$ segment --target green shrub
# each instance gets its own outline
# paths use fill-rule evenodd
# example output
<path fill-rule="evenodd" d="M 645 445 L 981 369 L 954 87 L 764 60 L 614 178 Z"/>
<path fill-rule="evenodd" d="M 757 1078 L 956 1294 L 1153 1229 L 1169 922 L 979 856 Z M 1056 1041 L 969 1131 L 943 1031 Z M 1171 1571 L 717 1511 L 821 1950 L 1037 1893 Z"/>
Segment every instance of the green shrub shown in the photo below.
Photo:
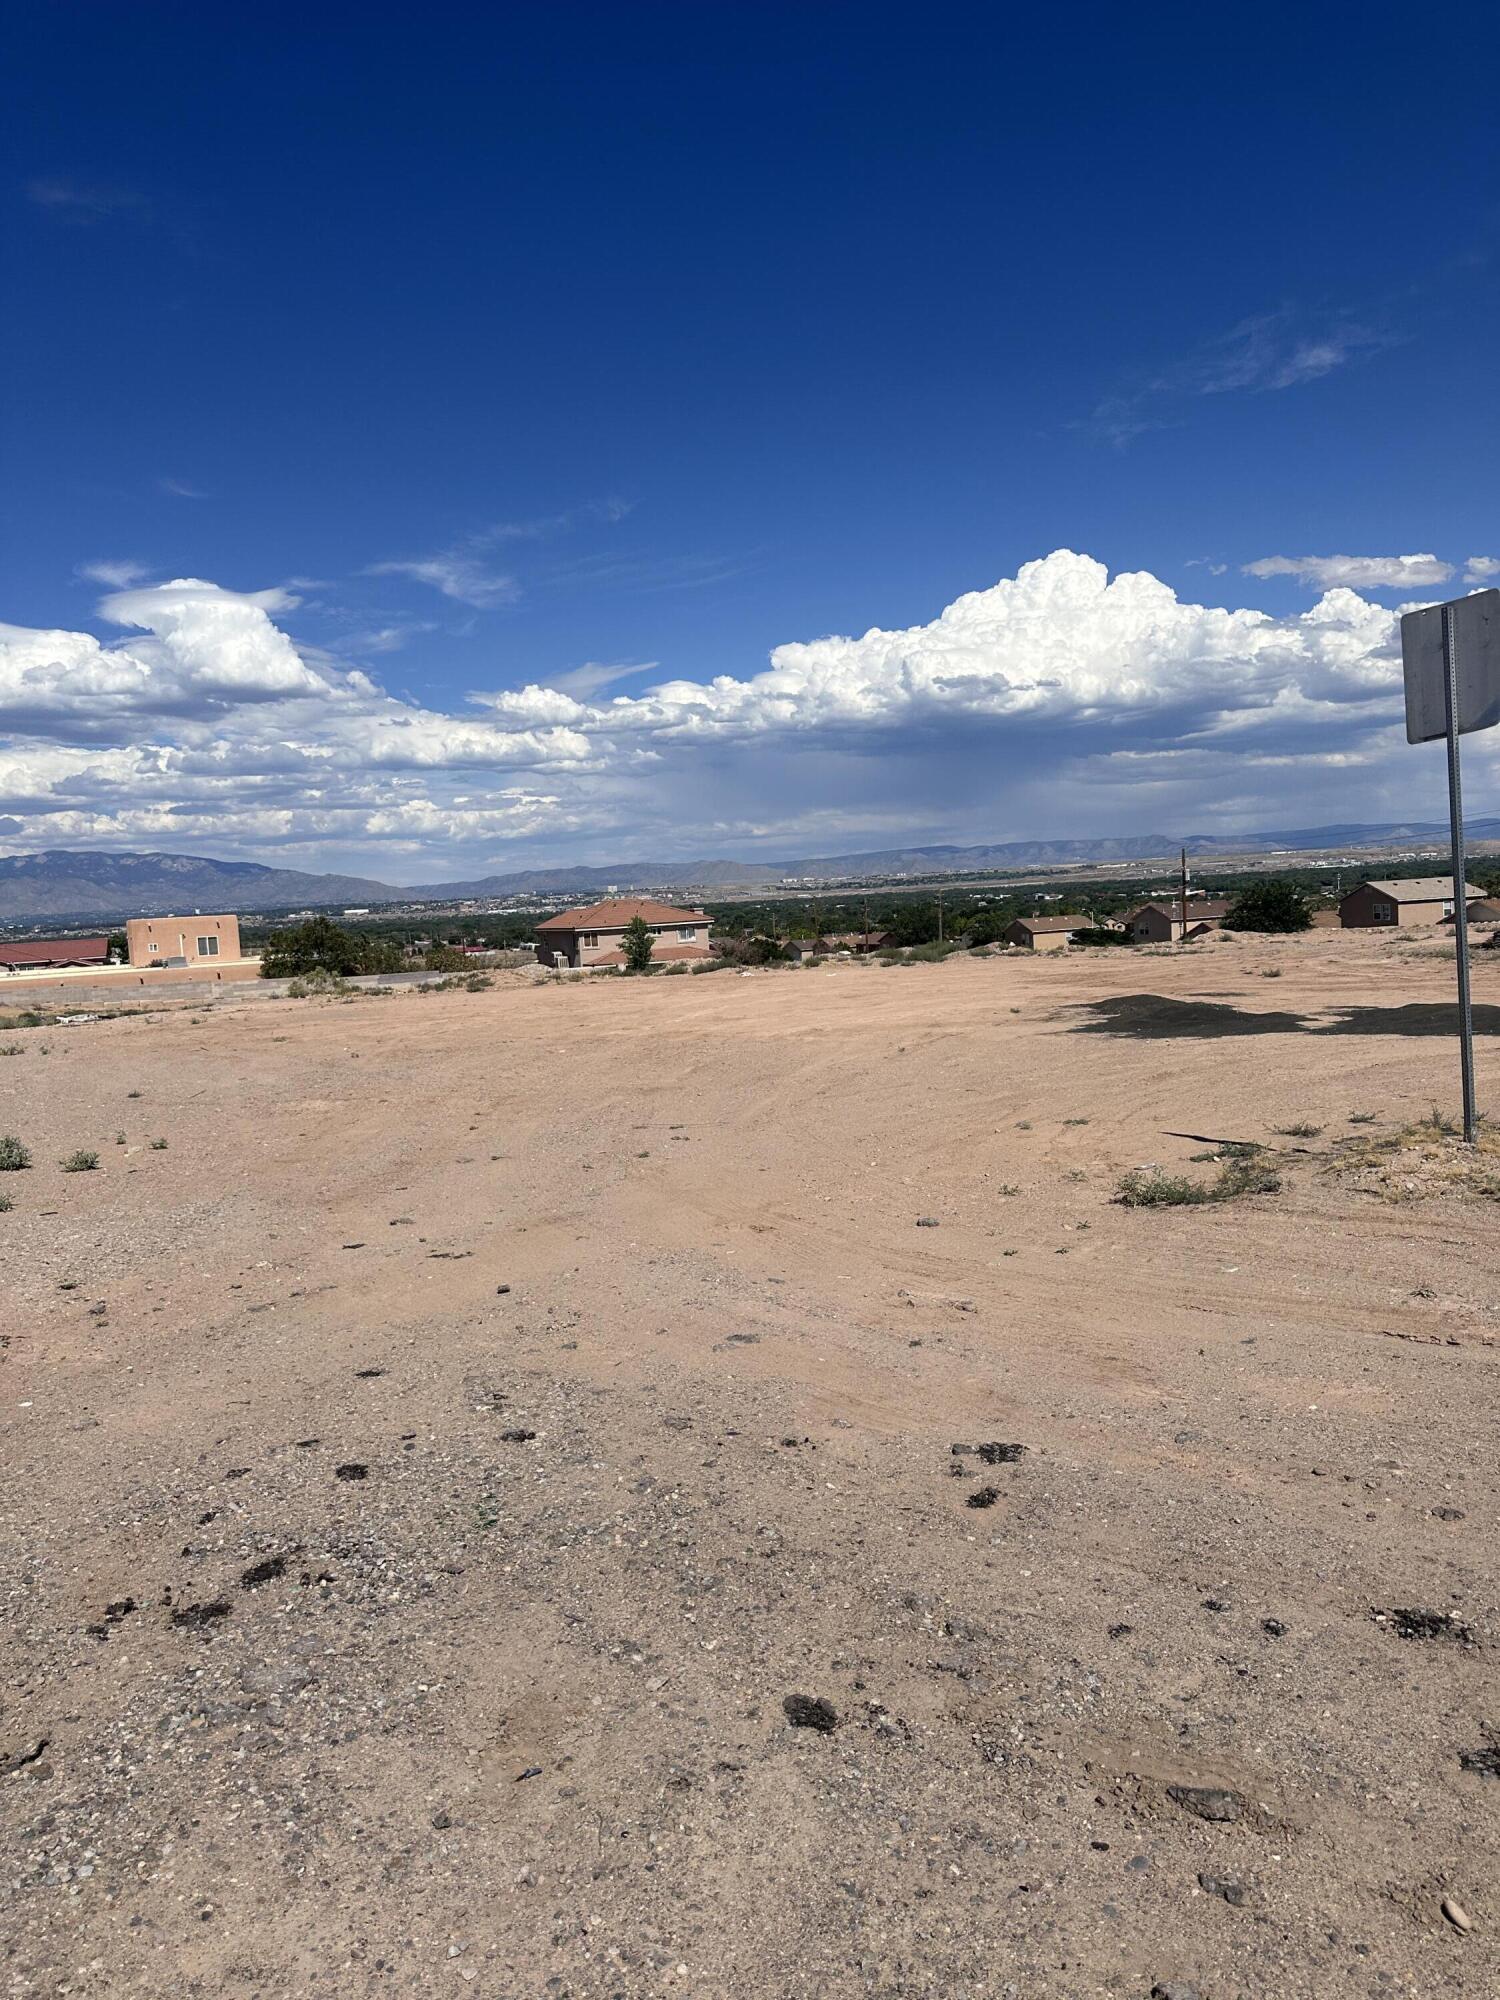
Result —
<path fill-rule="evenodd" d="M 1276 1193 L 1281 1187 L 1280 1175 L 1253 1155 L 1236 1154 L 1224 1160 L 1215 1179 L 1207 1182 L 1154 1170 L 1131 1170 L 1117 1185 L 1115 1200 L 1128 1207 L 1146 1207 L 1215 1204 L 1247 1195 Z"/>
<path fill-rule="evenodd" d="M 0 1194 L 0 1213 L 9 1212 L 14 1208 L 14 1203 L 11 1197 L 7 1194 Z"/>
<path fill-rule="evenodd" d="M 166 1150 L 168 1146 L 168 1142 L 164 1136 L 150 1140 L 150 1148 L 153 1150 Z"/>
<path fill-rule="evenodd" d="M 0 1171 L 17 1171 L 29 1168 L 32 1163 L 30 1152 L 18 1137 L 4 1134 L 0 1139 Z"/>
<path fill-rule="evenodd" d="M 62 1171 L 71 1173 L 93 1171 L 99 1166 L 99 1153 L 80 1148 L 64 1158 L 60 1163 Z"/>

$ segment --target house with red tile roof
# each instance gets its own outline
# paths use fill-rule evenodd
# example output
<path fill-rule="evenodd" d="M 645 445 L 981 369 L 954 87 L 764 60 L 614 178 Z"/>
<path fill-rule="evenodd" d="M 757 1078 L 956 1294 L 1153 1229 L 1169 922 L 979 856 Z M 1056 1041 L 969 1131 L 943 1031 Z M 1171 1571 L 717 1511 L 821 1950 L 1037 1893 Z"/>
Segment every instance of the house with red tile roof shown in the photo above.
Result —
<path fill-rule="evenodd" d="M 646 924 L 654 939 L 652 964 L 709 958 L 710 917 L 702 910 L 674 907 L 646 898 L 615 898 L 562 911 L 537 926 L 538 963 L 561 969 L 607 968 L 624 964 L 623 936 L 626 929 L 638 915 Z"/>

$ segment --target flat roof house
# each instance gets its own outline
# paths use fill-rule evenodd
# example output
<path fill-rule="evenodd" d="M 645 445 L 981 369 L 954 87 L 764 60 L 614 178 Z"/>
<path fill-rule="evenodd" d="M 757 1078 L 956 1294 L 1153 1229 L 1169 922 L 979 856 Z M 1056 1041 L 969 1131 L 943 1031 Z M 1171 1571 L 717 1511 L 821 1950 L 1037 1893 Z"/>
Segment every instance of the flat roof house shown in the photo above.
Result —
<path fill-rule="evenodd" d="M 711 955 L 709 943 L 711 920 L 704 911 L 670 906 L 645 898 L 615 898 L 566 910 L 536 926 L 538 963 L 556 968 L 589 969 L 624 965 L 623 933 L 637 915 L 645 922 L 655 941 L 652 963 L 707 959 Z"/>
<path fill-rule="evenodd" d="M 1174 897 L 1148 902 L 1129 912 L 1123 920 L 1125 930 L 1133 944 L 1174 943 L 1192 939 L 1221 926 L 1229 907 L 1227 901 L 1191 896 L 1187 900 L 1187 923 L 1184 927 L 1180 900 Z"/>
<path fill-rule="evenodd" d="M 35 939 L 0 943 L 0 974 L 27 972 L 59 967 L 103 965 L 108 962 L 108 939 L 103 936 L 78 938 Z"/>
<path fill-rule="evenodd" d="M 1438 923 L 1453 916 L 1454 900 L 1450 876 L 1366 882 L 1344 896 L 1339 905 L 1340 922 L 1344 928 L 1383 927 L 1408 927 Z M 1482 890 L 1465 883 L 1465 907 L 1484 899 Z"/>
<path fill-rule="evenodd" d="M 1019 917 L 1007 926 L 1002 936 L 1006 943 L 1034 950 L 1055 950 L 1065 947 L 1075 931 L 1089 927 L 1090 919 L 1083 914 L 1059 914 L 1036 917 Z"/>
<path fill-rule="evenodd" d="M 207 970 L 217 961 L 239 961 L 242 956 L 237 915 L 131 918 L 126 925 L 129 964 L 133 967 L 199 966 Z"/>

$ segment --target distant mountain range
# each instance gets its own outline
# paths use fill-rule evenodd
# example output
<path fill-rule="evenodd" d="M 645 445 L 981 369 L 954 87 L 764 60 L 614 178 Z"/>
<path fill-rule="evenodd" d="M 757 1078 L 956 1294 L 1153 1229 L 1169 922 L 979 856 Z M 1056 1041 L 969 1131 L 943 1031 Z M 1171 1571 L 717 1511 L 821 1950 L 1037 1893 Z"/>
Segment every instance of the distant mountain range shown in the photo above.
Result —
<path fill-rule="evenodd" d="M 404 893 L 378 881 L 358 877 L 277 869 L 261 865 L 163 853 L 80 850 L 51 850 L 0 858 L 0 921 L 13 922 L 65 916 L 123 919 L 135 915 L 284 908 L 304 904 L 344 904 L 390 900 Z"/>
<path fill-rule="evenodd" d="M 640 861 L 521 870 L 474 879 L 403 887 L 360 876 L 318 873 L 167 853 L 59 849 L 0 858 L 0 923 L 25 923 L 64 918 L 120 921 L 129 916 L 211 910 L 248 911 L 538 896 L 596 895 L 609 890 L 692 888 L 703 891 L 765 889 L 800 878 L 875 879 L 1090 863 L 1168 861 L 1184 843 L 1190 854 L 1202 857 L 1274 852 L 1336 851 L 1448 843 L 1448 827 L 1440 822 L 1335 825 L 1239 835 L 1148 835 L 896 848 L 872 852 L 778 860 Z M 1500 817 L 1469 820 L 1466 831 L 1474 841 L 1500 840 Z"/>

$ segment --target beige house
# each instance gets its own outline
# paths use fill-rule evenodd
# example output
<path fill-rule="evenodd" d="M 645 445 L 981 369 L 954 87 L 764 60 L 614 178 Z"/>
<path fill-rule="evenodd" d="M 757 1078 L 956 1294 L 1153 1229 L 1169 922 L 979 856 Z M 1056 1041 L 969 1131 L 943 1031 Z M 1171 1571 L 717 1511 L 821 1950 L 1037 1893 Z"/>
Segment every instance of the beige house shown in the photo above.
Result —
<path fill-rule="evenodd" d="M 1451 876 L 1365 882 L 1344 896 L 1339 905 L 1340 922 L 1344 928 L 1383 927 L 1407 927 L 1437 924 L 1453 916 L 1454 902 Z M 1465 908 L 1482 900 L 1484 891 L 1465 883 Z"/>
<path fill-rule="evenodd" d="M 1189 896 L 1186 901 L 1186 922 L 1184 926 L 1182 901 L 1175 897 L 1151 901 L 1128 913 L 1123 920 L 1124 928 L 1132 943 L 1139 944 L 1173 943 L 1191 940 L 1221 926 L 1228 909 L 1228 901 Z"/>
<path fill-rule="evenodd" d="M 208 971 L 221 961 L 239 961 L 242 956 L 237 915 L 195 915 L 130 919 L 126 925 L 128 956 L 131 967 L 196 967 Z"/>
<path fill-rule="evenodd" d="M 623 935 L 637 915 L 645 922 L 654 940 L 652 963 L 708 959 L 711 920 L 704 911 L 668 906 L 648 899 L 618 898 L 566 910 L 536 926 L 538 963 L 560 969 L 605 968 L 624 965 Z"/>
<path fill-rule="evenodd" d="M 1065 948 L 1074 932 L 1090 927 L 1090 919 L 1083 914 L 1058 914 L 1035 917 L 1019 917 L 1006 927 L 1003 936 L 1006 943 L 1034 950 L 1049 951 Z"/>

